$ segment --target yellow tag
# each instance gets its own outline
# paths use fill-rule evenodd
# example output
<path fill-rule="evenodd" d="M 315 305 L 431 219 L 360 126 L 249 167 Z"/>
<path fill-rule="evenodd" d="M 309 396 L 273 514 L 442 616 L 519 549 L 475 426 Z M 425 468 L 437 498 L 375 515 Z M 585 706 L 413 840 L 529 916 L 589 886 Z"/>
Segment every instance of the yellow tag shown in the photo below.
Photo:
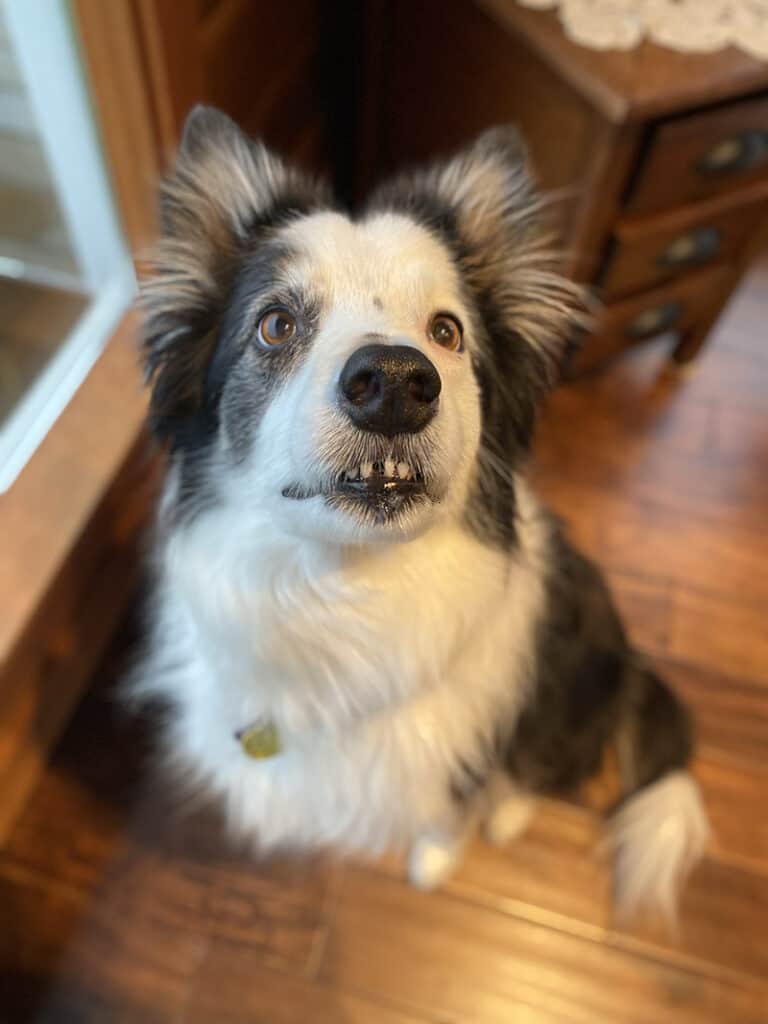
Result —
<path fill-rule="evenodd" d="M 242 731 L 238 736 L 242 749 L 247 756 L 256 759 L 269 759 L 281 753 L 281 744 L 278 729 L 272 721 L 264 724 L 254 725 Z"/>

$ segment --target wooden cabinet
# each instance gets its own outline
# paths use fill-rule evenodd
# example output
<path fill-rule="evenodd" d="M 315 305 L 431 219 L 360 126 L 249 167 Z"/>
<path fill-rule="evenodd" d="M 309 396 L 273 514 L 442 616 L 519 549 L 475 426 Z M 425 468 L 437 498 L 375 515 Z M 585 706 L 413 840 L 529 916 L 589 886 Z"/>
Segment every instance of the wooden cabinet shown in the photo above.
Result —
<path fill-rule="evenodd" d="M 552 195 L 556 223 L 572 277 L 591 285 L 605 306 L 573 367 L 594 367 L 640 341 L 670 333 L 674 358 L 682 362 L 695 356 L 764 235 L 768 214 L 768 65 L 733 49 L 706 55 L 681 54 L 645 43 L 630 53 L 593 51 L 576 45 L 565 36 L 555 13 L 525 9 L 512 0 L 464 0 L 448 5 L 433 0 L 370 5 L 372 48 L 388 39 L 386 54 L 371 65 L 364 114 L 368 136 L 359 164 L 360 191 L 391 166 L 451 151 L 494 122 L 516 122 L 525 134 L 541 187 Z M 633 316 L 641 316 L 640 326 L 630 327 Z"/>

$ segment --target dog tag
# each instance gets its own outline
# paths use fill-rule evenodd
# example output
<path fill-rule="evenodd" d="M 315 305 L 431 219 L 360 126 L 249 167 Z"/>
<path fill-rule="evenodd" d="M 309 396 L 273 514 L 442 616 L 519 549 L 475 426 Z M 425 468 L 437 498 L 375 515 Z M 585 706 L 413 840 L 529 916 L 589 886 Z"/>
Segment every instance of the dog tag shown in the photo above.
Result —
<path fill-rule="evenodd" d="M 255 759 L 269 759 L 281 753 L 281 745 L 279 733 L 275 724 L 270 721 L 265 723 L 258 723 L 239 731 L 236 736 L 244 753 L 249 757 Z"/>

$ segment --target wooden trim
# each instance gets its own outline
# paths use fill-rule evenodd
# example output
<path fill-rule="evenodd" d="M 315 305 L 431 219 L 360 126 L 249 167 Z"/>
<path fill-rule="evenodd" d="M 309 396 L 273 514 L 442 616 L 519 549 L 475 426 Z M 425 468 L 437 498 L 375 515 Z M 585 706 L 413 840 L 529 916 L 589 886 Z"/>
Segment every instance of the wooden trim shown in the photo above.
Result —
<path fill-rule="evenodd" d="M 0 504 L 0 743 L 0 843 L 6 835 L 34 783 L 135 590 L 141 564 L 139 538 L 153 506 L 151 494 L 158 476 L 159 458 L 149 455 L 143 431 L 146 409 L 135 344 L 136 316 L 129 313 L 117 328 L 103 354 Z M 133 0 L 72 0 L 75 28 L 80 41 L 94 109 L 126 237 L 134 253 L 141 253 L 156 235 L 155 196 L 160 166 L 160 137 Z"/>
<path fill-rule="evenodd" d="M 358 87 L 356 118 L 357 153 L 353 155 L 352 199 L 357 204 L 362 203 L 368 190 L 376 180 L 378 167 L 382 156 L 382 118 L 386 109 L 385 99 L 391 72 L 393 45 L 393 9 L 385 0 L 367 0 L 362 18 L 362 36 L 359 44 L 362 49 Z"/>
<path fill-rule="evenodd" d="M 150 453 L 142 431 L 146 408 L 135 351 L 135 316 L 127 315 L 100 359 L 0 505 L 0 726 L 0 843 L 43 767 L 49 750 L 59 734 L 135 590 L 141 561 L 138 543 L 152 506 L 151 495 L 158 479 L 159 459 Z"/>
<path fill-rule="evenodd" d="M 199 52 L 199 25 L 197 4 L 175 0 L 133 0 L 136 22 L 146 58 L 147 84 L 154 103 L 163 166 L 169 161 L 175 149 L 186 115 L 194 104 L 204 99 L 206 92 L 202 66 L 197 56 Z"/>
<path fill-rule="evenodd" d="M 624 191 L 642 143 L 641 133 L 632 125 L 617 129 L 603 121 L 594 143 L 594 153 L 589 174 L 582 186 L 585 201 L 581 203 L 573 225 L 569 250 L 574 253 L 566 271 L 578 281 L 589 282 L 594 280 L 605 257 L 611 234 L 611 229 L 621 210 Z"/>
<path fill-rule="evenodd" d="M 90 90 L 125 232 L 134 252 L 141 252 L 156 235 L 155 198 L 158 174 L 161 168 L 160 147 L 160 131 L 156 118 L 150 82 L 145 71 L 145 56 L 136 18 L 133 0 L 72 0 L 76 26 L 82 45 L 83 57 L 90 84 Z"/>
<path fill-rule="evenodd" d="M 524 8 L 512 0 L 472 0 L 476 5 L 486 10 L 503 30 L 515 34 L 552 67 L 557 75 L 567 80 L 573 89 L 615 124 L 660 118 L 768 89 L 768 65 L 734 46 L 712 53 L 682 53 L 645 40 L 629 52 L 611 50 L 599 51 L 580 45 L 566 35 L 556 11 L 537 11 Z"/>

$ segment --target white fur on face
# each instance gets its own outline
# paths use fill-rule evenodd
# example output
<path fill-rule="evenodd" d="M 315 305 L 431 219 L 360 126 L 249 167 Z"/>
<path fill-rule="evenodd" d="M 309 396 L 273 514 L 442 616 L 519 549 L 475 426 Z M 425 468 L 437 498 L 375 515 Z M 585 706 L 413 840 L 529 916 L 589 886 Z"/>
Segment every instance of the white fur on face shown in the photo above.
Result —
<path fill-rule="evenodd" d="M 291 290 L 310 296 L 321 307 L 320 326 L 306 358 L 272 399 L 263 416 L 251 457 L 233 481 L 233 500 L 242 501 L 245 492 L 253 503 L 260 503 L 288 532 L 344 543 L 414 536 L 437 518 L 459 512 L 465 500 L 480 437 L 479 391 L 471 368 L 471 313 L 463 299 L 457 271 L 446 249 L 426 230 L 403 216 L 383 213 L 357 224 L 336 213 L 319 213 L 296 222 L 280 232 L 279 239 L 295 255 L 284 272 Z M 282 489 L 297 484 L 309 490 L 338 477 L 350 464 L 344 455 L 369 442 L 336 406 L 337 382 L 345 363 L 356 349 L 371 342 L 415 347 L 427 356 L 440 374 L 442 386 L 437 415 L 424 431 L 407 439 L 428 472 L 431 492 L 440 500 L 416 506 L 395 522 L 375 525 L 361 517 L 329 507 L 323 496 L 298 501 L 283 497 Z M 427 337 L 430 318 L 439 311 L 455 314 L 465 327 L 465 351 L 458 353 L 446 351 Z M 386 442 L 382 442 L 381 461 L 390 455 Z"/>

